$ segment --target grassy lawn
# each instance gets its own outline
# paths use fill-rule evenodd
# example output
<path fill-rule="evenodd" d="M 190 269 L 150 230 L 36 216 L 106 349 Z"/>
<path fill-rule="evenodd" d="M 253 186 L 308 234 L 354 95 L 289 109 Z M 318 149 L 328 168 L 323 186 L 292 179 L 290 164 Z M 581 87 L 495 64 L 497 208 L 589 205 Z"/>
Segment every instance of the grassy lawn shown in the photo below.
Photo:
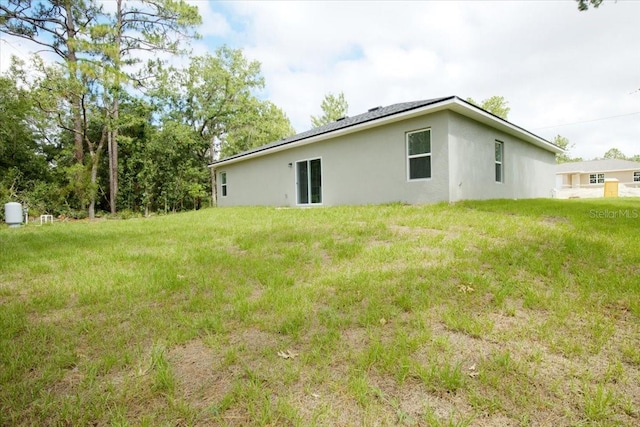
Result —
<path fill-rule="evenodd" d="M 67 223 L 0 230 L 0 425 L 300 425 L 422 425 L 445 426 L 564 425 L 640 425 L 640 201 L 630 200 L 578 200 L 494 201 L 418 206 L 396 205 L 308 209 L 222 208 L 148 219 Z"/>

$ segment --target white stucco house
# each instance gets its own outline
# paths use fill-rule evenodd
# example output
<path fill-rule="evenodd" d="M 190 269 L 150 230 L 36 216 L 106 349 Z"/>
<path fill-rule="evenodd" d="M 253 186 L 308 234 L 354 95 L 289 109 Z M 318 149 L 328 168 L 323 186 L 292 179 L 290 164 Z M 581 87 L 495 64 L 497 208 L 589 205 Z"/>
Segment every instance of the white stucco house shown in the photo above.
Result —
<path fill-rule="evenodd" d="M 563 163 L 556 166 L 556 189 L 579 188 L 600 188 L 604 186 L 605 179 L 617 179 L 619 183 L 629 187 L 640 187 L 640 163 L 628 160 L 616 159 L 602 159 L 586 161 Z"/>
<path fill-rule="evenodd" d="M 216 162 L 210 166 L 215 171 L 218 206 L 259 205 L 300 207 L 401 202 L 415 204 L 470 199 L 519 198 L 551 197 L 554 186 L 555 156 L 563 149 L 534 134 L 454 96 L 370 108 L 363 114 L 345 118 Z"/>

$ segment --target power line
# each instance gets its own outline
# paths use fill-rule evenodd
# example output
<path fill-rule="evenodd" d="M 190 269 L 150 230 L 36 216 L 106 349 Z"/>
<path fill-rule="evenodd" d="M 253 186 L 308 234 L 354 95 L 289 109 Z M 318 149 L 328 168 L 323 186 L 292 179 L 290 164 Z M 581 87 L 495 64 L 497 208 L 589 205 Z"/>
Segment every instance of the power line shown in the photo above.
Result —
<path fill-rule="evenodd" d="M 633 115 L 640 114 L 640 110 L 639 112 L 628 113 L 620 115 L 606 117 L 587 120 L 583 121 L 567 123 L 563 124 L 556 125 L 537 128 L 533 129 L 534 131 L 540 130 L 571 125 L 587 123 L 604 120 L 616 118 L 629 116 Z"/>

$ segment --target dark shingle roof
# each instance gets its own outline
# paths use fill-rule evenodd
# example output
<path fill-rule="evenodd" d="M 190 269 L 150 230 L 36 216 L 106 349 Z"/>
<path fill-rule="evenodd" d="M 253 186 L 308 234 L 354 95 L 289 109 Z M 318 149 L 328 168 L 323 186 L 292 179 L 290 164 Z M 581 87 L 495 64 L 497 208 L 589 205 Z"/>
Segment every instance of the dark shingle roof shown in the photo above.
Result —
<path fill-rule="evenodd" d="M 263 151 L 276 147 L 286 145 L 291 143 L 353 126 L 385 117 L 390 116 L 447 100 L 454 99 L 456 96 L 448 96 L 426 100 L 407 102 L 390 105 L 385 107 L 373 108 L 365 113 L 335 121 L 283 139 L 219 160 L 217 163 Z"/>

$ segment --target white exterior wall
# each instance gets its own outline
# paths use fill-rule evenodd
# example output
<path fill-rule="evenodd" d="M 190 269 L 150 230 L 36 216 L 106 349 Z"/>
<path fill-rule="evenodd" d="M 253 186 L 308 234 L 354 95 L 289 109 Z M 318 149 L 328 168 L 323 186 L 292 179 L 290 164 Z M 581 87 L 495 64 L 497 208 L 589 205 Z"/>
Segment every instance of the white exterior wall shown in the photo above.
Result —
<path fill-rule="evenodd" d="M 449 147 L 450 163 L 449 196 L 451 201 L 470 199 L 527 198 L 539 198 L 550 197 L 555 186 L 555 154 L 458 114 L 450 112 L 449 128 L 450 136 Z M 495 141 L 503 142 L 503 183 L 498 183 L 495 179 Z"/>
<path fill-rule="evenodd" d="M 555 154 L 451 111 L 441 111 L 419 117 L 391 123 L 310 144 L 295 147 L 263 156 L 259 156 L 216 167 L 219 206 L 255 205 L 296 206 L 296 162 L 318 158 L 322 159 L 322 206 L 350 204 L 374 204 L 394 202 L 421 203 L 475 199 L 550 197 L 555 185 Z M 422 129 L 431 129 L 431 179 L 408 181 L 406 133 Z M 495 183 L 495 140 L 504 143 L 503 183 Z M 227 173 L 227 196 L 221 196 L 220 172 Z"/>
<path fill-rule="evenodd" d="M 389 124 L 335 138 L 217 167 L 215 173 L 227 172 L 227 196 L 222 198 L 218 179 L 218 206 L 251 205 L 296 206 L 296 161 L 322 158 L 322 194 L 324 206 L 348 204 L 375 204 L 391 202 L 424 203 L 448 200 L 448 112 L 439 112 Z M 431 179 L 409 181 L 407 169 L 406 132 L 431 128 Z"/>
<path fill-rule="evenodd" d="M 295 204 L 295 191 L 294 187 L 295 165 L 288 167 L 288 152 L 285 151 L 216 168 L 218 193 L 217 201 L 219 206 L 257 205 L 290 206 Z M 227 190 L 227 196 L 222 196 L 220 174 L 226 172 Z"/>

